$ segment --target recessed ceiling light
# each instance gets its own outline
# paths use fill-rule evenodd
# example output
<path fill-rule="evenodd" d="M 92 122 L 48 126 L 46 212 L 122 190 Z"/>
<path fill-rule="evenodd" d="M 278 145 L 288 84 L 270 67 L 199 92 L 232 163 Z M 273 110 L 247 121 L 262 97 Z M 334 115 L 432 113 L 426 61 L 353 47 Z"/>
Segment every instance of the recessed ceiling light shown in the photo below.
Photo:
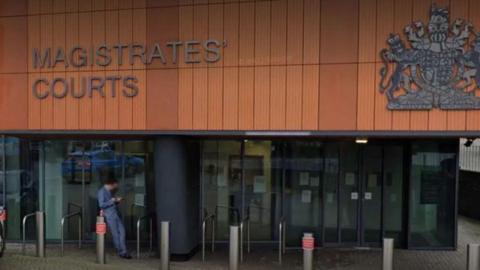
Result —
<path fill-rule="evenodd" d="M 358 144 L 366 144 L 368 143 L 368 139 L 366 138 L 358 138 L 354 141 Z"/>

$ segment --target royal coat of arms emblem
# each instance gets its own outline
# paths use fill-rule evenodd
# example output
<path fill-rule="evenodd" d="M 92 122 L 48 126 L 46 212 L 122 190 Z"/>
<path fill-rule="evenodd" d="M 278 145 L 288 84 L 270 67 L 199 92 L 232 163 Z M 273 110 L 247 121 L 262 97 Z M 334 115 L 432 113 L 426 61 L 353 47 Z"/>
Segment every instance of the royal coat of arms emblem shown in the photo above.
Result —
<path fill-rule="evenodd" d="M 415 22 L 405 27 L 405 32 L 408 42 L 408 46 L 403 42 L 398 34 L 390 34 L 387 42 L 390 48 L 380 51 L 384 66 L 380 70 L 381 79 L 380 84 L 380 92 L 385 94 L 388 100 L 387 108 L 391 110 L 429 110 L 433 108 L 448 110 L 480 109 L 480 99 L 475 93 L 480 86 L 480 36 L 475 33 L 471 24 L 459 18 L 450 25 L 449 10 L 432 6 L 430 13 L 430 20 L 426 26 L 421 22 Z"/>

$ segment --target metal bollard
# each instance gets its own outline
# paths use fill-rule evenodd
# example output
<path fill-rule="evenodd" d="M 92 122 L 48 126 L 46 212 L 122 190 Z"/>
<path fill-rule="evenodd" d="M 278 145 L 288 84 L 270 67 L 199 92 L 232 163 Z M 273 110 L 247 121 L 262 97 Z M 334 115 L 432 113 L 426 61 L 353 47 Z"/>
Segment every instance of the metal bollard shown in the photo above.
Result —
<path fill-rule="evenodd" d="M 97 255 L 97 263 L 100 264 L 104 264 L 106 263 L 105 244 L 105 239 L 106 229 L 107 229 L 104 216 L 100 215 L 101 216 L 97 216 L 96 229 L 96 233 L 97 241 L 96 245 Z"/>
<path fill-rule="evenodd" d="M 383 241 L 383 270 L 393 270 L 393 259 L 394 243 L 394 239 L 386 238 Z"/>
<path fill-rule="evenodd" d="M 169 230 L 169 226 L 170 222 L 166 221 L 162 221 L 161 224 L 161 270 L 168 270 L 170 265 L 170 257 L 169 240 L 170 235 Z"/>
<path fill-rule="evenodd" d="M 240 263 L 243 263 L 243 258 L 244 240 L 244 223 L 243 220 L 240 224 L 239 230 L 239 251 Z"/>
<path fill-rule="evenodd" d="M 480 244 L 468 244 L 467 249 L 467 270 L 480 270 Z"/>
<path fill-rule="evenodd" d="M 36 256 L 42 258 L 46 257 L 45 256 L 45 213 L 40 211 L 37 211 L 35 215 L 36 221 L 37 240 L 36 247 Z"/>
<path fill-rule="evenodd" d="M 282 242 L 284 241 L 283 236 L 283 223 L 281 220 L 279 223 L 279 232 L 278 250 L 278 261 L 281 266 L 282 262 L 283 248 L 283 244 Z"/>
<path fill-rule="evenodd" d="M 314 238 L 312 233 L 304 233 L 304 235 L 302 239 L 303 257 L 303 269 L 306 270 L 313 270 L 313 260 L 314 242 Z"/>
<path fill-rule="evenodd" d="M 239 239 L 239 226 L 230 226 L 230 231 L 229 252 L 229 270 L 238 270 L 239 264 L 239 246 L 240 248 Z"/>
<path fill-rule="evenodd" d="M 3 207 L 0 206 L 0 226 L 1 226 L 3 230 L 3 234 L 6 235 L 6 228 L 7 214 L 7 210 Z M 5 239 L 4 240 L 5 242 Z"/>

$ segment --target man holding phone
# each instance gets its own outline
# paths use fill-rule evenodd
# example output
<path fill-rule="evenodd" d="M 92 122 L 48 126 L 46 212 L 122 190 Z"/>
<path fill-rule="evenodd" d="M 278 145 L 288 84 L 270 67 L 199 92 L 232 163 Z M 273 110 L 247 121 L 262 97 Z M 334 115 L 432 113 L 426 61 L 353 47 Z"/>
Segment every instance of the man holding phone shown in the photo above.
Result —
<path fill-rule="evenodd" d="M 114 178 L 110 176 L 105 182 L 103 187 L 97 192 L 97 196 L 99 207 L 103 211 L 108 227 L 111 232 L 114 244 L 119 256 L 125 259 L 131 259 L 126 247 L 126 237 L 125 228 L 121 218 L 120 217 L 118 208 L 118 204 L 122 202 L 123 198 L 114 196 L 118 189 L 118 181 Z"/>

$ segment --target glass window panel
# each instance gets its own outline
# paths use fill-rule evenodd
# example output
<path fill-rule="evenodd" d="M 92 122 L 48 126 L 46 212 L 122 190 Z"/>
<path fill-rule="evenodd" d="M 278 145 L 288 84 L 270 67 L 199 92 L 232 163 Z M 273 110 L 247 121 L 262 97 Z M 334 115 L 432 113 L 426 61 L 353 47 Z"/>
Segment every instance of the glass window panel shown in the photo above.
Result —
<path fill-rule="evenodd" d="M 327 143 L 325 146 L 325 167 L 323 176 L 324 186 L 324 239 L 325 243 L 337 243 L 339 239 L 338 238 L 338 186 L 339 164 L 339 150 L 337 144 Z"/>
<path fill-rule="evenodd" d="M 385 237 L 394 239 L 396 246 L 404 247 L 405 233 L 403 229 L 403 182 L 404 176 L 403 172 L 404 168 L 403 155 L 403 146 L 387 146 L 384 150 L 384 201 L 383 199 L 384 207 L 384 225 Z"/>
<path fill-rule="evenodd" d="M 287 244 L 294 246 L 301 246 L 301 239 L 304 232 L 310 232 L 314 233 L 316 239 L 322 239 L 322 209 L 323 197 L 322 193 L 323 185 L 323 168 L 324 164 L 323 155 L 323 145 L 321 142 L 309 141 L 304 142 L 290 142 L 286 144 L 285 171 L 286 178 L 285 187 L 285 201 L 284 203 L 287 226 Z M 321 240 L 316 242 L 321 245 Z"/>
<path fill-rule="evenodd" d="M 19 240 L 21 237 L 21 225 L 22 217 L 28 212 L 32 212 L 37 209 L 37 205 L 28 198 L 21 195 L 23 190 L 27 195 L 32 195 L 32 190 L 36 188 L 38 182 L 28 182 L 28 176 L 25 171 L 21 169 L 22 161 L 22 149 L 28 149 L 29 145 L 27 143 L 16 138 L 6 137 L 5 141 L 6 183 L 6 200 L 5 204 L 8 210 L 7 231 L 7 238 L 11 240 Z M 29 207 L 26 209 L 23 207 Z"/>
<path fill-rule="evenodd" d="M 84 160 L 86 160 L 85 169 L 85 214 L 85 239 L 91 240 L 95 238 L 95 233 L 96 216 L 98 212 L 97 192 L 104 182 L 106 178 L 112 177 L 117 179 L 120 185 L 123 185 L 122 179 L 122 175 L 124 172 L 122 169 L 123 160 L 122 149 L 122 141 L 92 141 L 90 142 L 85 142 L 84 156 Z M 126 213 L 129 206 L 124 203 L 119 206 L 121 213 Z M 121 189 L 118 192 L 117 196 L 124 197 L 126 196 L 126 192 Z M 122 217 L 126 226 L 129 221 L 126 217 Z"/>
<path fill-rule="evenodd" d="M 217 229 L 215 237 L 219 240 L 229 240 L 229 225 L 233 223 L 238 223 L 240 218 L 241 204 L 241 164 L 240 160 L 241 148 L 241 142 L 235 141 L 210 141 L 208 140 L 203 142 L 202 151 L 202 167 L 203 189 L 203 199 L 204 215 L 216 214 Z"/>
<path fill-rule="evenodd" d="M 40 168 L 40 173 L 44 178 L 43 187 L 44 191 L 42 199 L 46 216 L 46 220 L 52 224 L 56 224 L 56 226 L 46 226 L 46 239 L 61 239 L 59 227 L 61 219 L 64 215 L 74 213 L 81 212 L 82 199 L 80 191 L 82 187 L 81 174 L 79 170 L 82 160 L 82 145 L 74 141 L 67 141 L 57 140 L 55 141 L 44 141 L 40 157 L 40 163 L 43 164 Z M 78 217 L 74 217 L 65 224 L 65 238 L 70 240 L 70 236 L 78 237 Z"/>
<path fill-rule="evenodd" d="M 340 164 L 341 168 L 340 187 L 340 201 L 341 201 L 339 214 L 340 218 L 341 242 L 344 243 L 358 242 L 358 203 L 360 198 L 359 189 L 358 158 L 358 149 L 356 144 L 350 143 L 343 143 L 340 145 L 341 153 L 341 160 Z"/>
<path fill-rule="evenodd" d="M 153 189 L 153 179 L 149 174 L 150 172 L 147 168 L 153 156 L 150 141 L 124 141 L 125 175 L 124 181 L 122 181 L 120 185 L 120 190 L 125 199 L 121 208 L 122 214 L 129 223 L 125 223 L 128 239 L 135 239 L 136 229 L 136 220 L 141 217 L 148 214 L 154 206 L 154 202 L 150 201 L 147 195 L 148 186 Z M 147 229 L 146 222 L 143 222 L 143 229 Z M 146 238 L 147 234 L 141 234 Z"/>
<path fill-rule="evenodd" d="M 34 141 L 31 142 L 11 137 L 7 137 L 5 146 L 6 156 L 6 206 L 8 211 L 7 230 L 7 239 L 12 240 L 21 240 L 21 223 L 24 216 L 39 210 L 40 194 L 41 189 L 39 183 L 39 173 L 40 169 L 39 162 L 39 156 L 41 143 Z M 35 226 L 34 222 L 28 222 L 26 228 L 27 238 L 34 237 L 35 230 Z"/>
<path fill-rule="evenodd" d="M 275 181 L 272 175 L 272 164 L 276 158 L 276 152 L 272 146 L 272 141 L 265 141 L 249 140 L 245 142 L 245 152 L 243 157 L 244 173 L 245 196 L 244 213 L 249 217 L 251 225 L 251 239 L 255 241 L 270 241 L 273 237 L 273 232 L 272 227 L 276 228 L 275 223 L 276 218 L 275 215 L 281 211 L 275 207 L 280 206 L 275 202 L 279 199 L 279 182 Z"/>
<path fill-rule="evenodd" d="M 410 192 L 410 228 L 409 245 L 412 247 L 454 247 L 455 217 L 456 175 L 457 162 L 456 158 L 458 143 L 449 143 L 421 142 L 412 144 Z"/>

